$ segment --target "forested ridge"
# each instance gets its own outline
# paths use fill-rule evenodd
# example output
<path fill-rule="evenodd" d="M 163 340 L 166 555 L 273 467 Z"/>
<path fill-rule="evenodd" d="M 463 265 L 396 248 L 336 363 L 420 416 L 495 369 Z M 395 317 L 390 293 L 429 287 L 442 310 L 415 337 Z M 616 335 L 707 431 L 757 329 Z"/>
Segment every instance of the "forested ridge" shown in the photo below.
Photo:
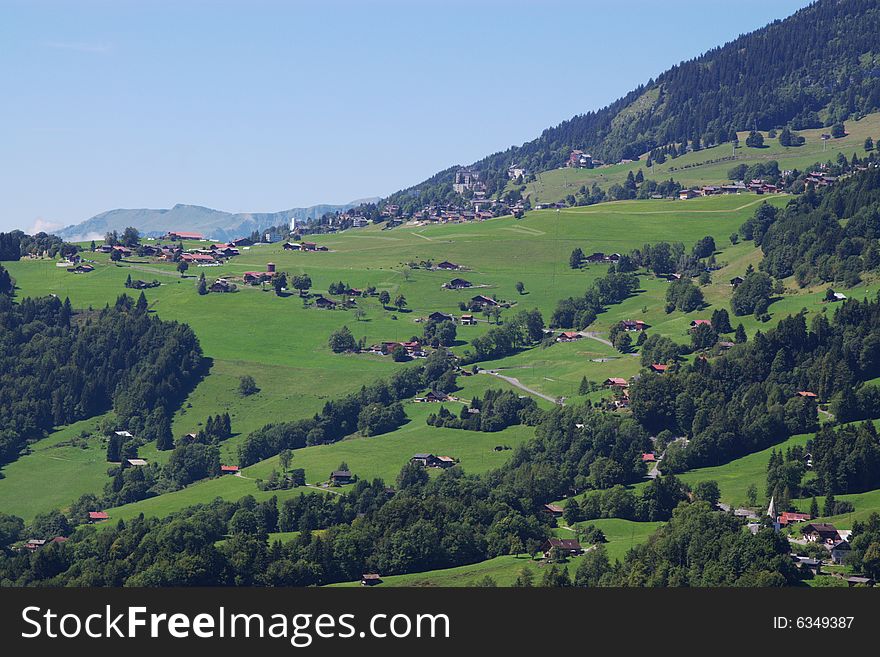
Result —
<path fill-rule="evenodd" d="M 30 440 L 38 439 L 53 427 L 88 418 L 112 409 L 118 427 L 127 429 L 142 440 L 151 431 L 168 423 L 174 404 L 178 403 L 200 375 L 202 352 L 195 334 L 187 325 L 160 320 L 146 311 L 146 301 L 137 304 L 124 294 L 114 306 L 97 311 L 73 312 L 69 302 L 55 297 L 25 298 L 15 304 L 8 295 L 0 294 L 0 463 L 14 460 Z"/>
<path fill-rule="evenodd" d="M 505 187 L 508 167 L 514 164 L 534 173 L 563 166 L 573 149 L 581 149 L 606 162 L 633 159 L 658 147 L 675 144 L 696 148 L 728 142 L 735 137 L 735 131 L 789 127 L 797 129 L 822 127 L 880 109 L 880 49 L 875 36 L 880 32 L 880 7 L 875 0 L 820 0 L 790 16 L 673 67 L 604 108 L 579 115 L 544 131 L 537 139 L 486 157 L 472 165 L 487 184 L 489 195 Z M 392 195 L 390 201 L 403 205 L 437 202 L 449 198 L 456 167 L 451 167 L 415 186 Z"/>

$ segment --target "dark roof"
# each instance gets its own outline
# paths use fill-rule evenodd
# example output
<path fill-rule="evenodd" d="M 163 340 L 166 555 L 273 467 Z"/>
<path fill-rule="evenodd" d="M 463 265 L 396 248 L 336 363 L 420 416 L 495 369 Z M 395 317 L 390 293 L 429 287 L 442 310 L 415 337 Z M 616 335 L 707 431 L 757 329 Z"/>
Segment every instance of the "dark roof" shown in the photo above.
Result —
<path fill-rule="evenodd" d="M 565 550 L 581 550 L 582 548 L 578 540 L 576 539 L 570 539 L 550 538 L 547 542 L 550 548 L 556 547 Z"/>
<path fill-rule="evenodd" d="M 353 474 L 347 470 L 339 470 L 331 472 L 331 478 L 350 478 Z"/>

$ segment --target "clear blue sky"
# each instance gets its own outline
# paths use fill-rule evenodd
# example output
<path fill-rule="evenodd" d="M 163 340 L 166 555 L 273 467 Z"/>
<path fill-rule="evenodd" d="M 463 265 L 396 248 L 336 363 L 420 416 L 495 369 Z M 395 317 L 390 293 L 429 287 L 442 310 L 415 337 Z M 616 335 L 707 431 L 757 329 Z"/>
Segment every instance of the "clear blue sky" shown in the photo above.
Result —
<path fill-rule="evenodd" d="M 389 194 L 453 164 L 467 164 L 487 154 L 533 138 L 546 127 L 609 102 L 672 65 L 807 5 L 806 0 L 740 0 L 730 3 L 683 0 L 570 1 L 554 0 L 419 0 L 279 2 L 260 1 L 129 0 L 79 1 L 3 0 L 0 13 L 0 228 L 47 228 L 76 223 L 106 209 L 198 204 L 230 211 L 268 211 Z"/>

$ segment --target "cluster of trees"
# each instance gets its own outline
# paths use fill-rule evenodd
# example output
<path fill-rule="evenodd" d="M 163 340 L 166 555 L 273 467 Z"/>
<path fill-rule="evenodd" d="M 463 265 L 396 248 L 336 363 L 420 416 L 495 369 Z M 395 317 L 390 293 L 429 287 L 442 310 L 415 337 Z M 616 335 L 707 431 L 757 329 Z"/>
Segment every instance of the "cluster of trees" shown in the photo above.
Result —
<path fill-rule="evenodd" d="M 872 421 L 834 428 L 825 425 L 817 432 L 810 445 L 816 484 L 821 495 L 857 493 L 880 488 L 880 445 L 876 429 Z M 874 407 L 875 414 L 880 411 L 880 407 Z"/>
<path fill-rule="evenodd" d="M 489 432 L 500 431 L 510 426 L 521 424 L 534 424 L 542 415 L 532 397 L 521 397 L 513 391 L 489 389 L 482 398 L 474 397 L 469 406 L 463 406 L 458 417 L 453 414 L 443 405 L 439 411 L 428 416 L 427 424 L 431 426 Z"/>
<path fill-rule="evenodd" d="M 880 170 L 872 168 L 865 171 L 858 172 L 820 193 L 809 190 L 792 201 L 782 211 L 764 205 L 741 227 L 740 232 L 745 239 L 753 239 L 765 254 L 759 269 L 778 279 L 794 275 L 800 286 L 836 281 L 852 286 L 859 282 L 861 272 L 880 267 L 880 248 L 876 242 L 880 232 Z"/>
<path fill-rule="evenodd" d="M 551 327 L 584 329 L 589 326 L 606 306 L 619 303 L 633 294 L 639 287 L 639 278 L 630 272 L 613 271 L 598 279 L 591 285 L 581 297 L 571 297 L 559 301 L 550 321 Z"/>
<path fill-rule="evenodd" d="M 544 320 L 539 310 L 535 309 L 527 311 L 520 311 L 511 318 L 507 319 L 502 325 L 494 327 L 482 335 L 472 339 L 470 347 L 474 351 L 466 350 L 460 361 L 464 364 L 500 358 L 514 354 L 521 349 L 540 342 L 543 338 Z"/>
<path fill-rule="evenodd" d="M 852 528 L 851 543 L 852 549 L 848 563 L 858 572 L 862 572 L 876 580 L 880 577 L 880 514 L 873 512 L 865 522 L 855 521 Z"/>
<path fill-rule="evenodd" d="M 4 267 L 0 264 L 0 295 L 11 296 L 14 294 L 15 286 L 15 281 Z"/>
<path fill-rule="evenodd" d="M 731 514 L 713 512 L 709 503 L 698 501 L 675 509 L 669 522 L 658 530 L 652 539 L 633 548 L 622 562 L 601 578 L 602 583 L 614 586 L 688 587 L 737 586 L 761 587 L 795 585 L 799 579 L 797 571 L 789 556 L 790 548 L 788 540 L 782 535 L 766 527 L 754 535 L 744 531 L 740 520 Z"/>
<path fill-rule="evenodd" d="M 620 468 L 611 468 L 601 459 L 596 459 L 590 469 L 591 486 L 597 490 L 582 497 L 579 503 L 578 498 L 572 498 L 565 504 L 564 519 L 569 523 L 604 518 L 620 518 L 637 521 L 668 521 L 677 505 L 688 500 L 689 488 L 673 475 L 662 476 L 654 479 L 638 493 L 619 484 Z"/>
<path fill-rule="evenodd" d="M 173 322 L 164 322 L 146 313 L 144 308 L 123 295 L 116 305 L 97 312 L 83 312 L 74 317 L 69 301 L 50 297 L 36 299 L 26 298 L 16 305 L 6 296 L 0 295 L 0 407 L 0 461 L 7 462 L 15 459 L 28 440 L 38 439 L 53 427 L 94 416 L 113 407 L 117 426 L 126 428 L 141 440 L 155 439 L 165 426 L 174 407 L 200 376 L 202 357 L 198 340 L 189 327 Z"/>
<path fill-rule="evenodd" d="M 331 350 L 335 353 L 353 352 L 358 351 L 359 347 L 357 341 L 350 330 L 347 326 L 344 326 L 332 332 L 328 340 L 328 344 Z"/>
<path fill-rule="evenodd" d="M 228 411 L 216 416 L 209 416 L 206 421 L 203 428 L 197 434 L 199 440 L 203 442 L 216 444 L 231 437 L 232 435 L 231 419 Z"/>
<path fill-rule="evenodd" d="M 655 433 L 667 430 L 676 435 L 691 438 L 687 446 L 676 443 L 668 448 L 664 464 L 664 472 L 674 472 L 698 465 L 720 464 L 741 455 L 763 448 L 787 436 L 814 430 L 817 426 L 815 401 L 794 394 L 799 391 L 813 391 L 823 400 L 849 388 L 859 388 L 860 382 L 875 378 L 880 372 L 880 300 L 870 301 L 848 301 L 840 307 L 833 321 L 821 315 L 814 318 L 808 331 L 804 314 L 786 318 L 766 333 L 758 332 L 751 341 L 712 361 L 701 358 L 661 377 L 643 377 L 630 387 L 631 407 L 635 418 L 648 430 Z"/>
<path fill-rule="evenodd" d="M 781 172 L 777 160 L 770 160 L 766 162 L 759 162 L 749 165 L 742 163 L 733 167 L 728 170 L 727 175 L 728 179 L 734 181 L 749 181 L 755 179 L 761 179 L 769 183 L 774 184 L 778 183 L 781 177 Z"/>
<path fill-rule="evenodd" d="M 442 320 L 429 319 L 424 326 L 422 339 L 422 343 L 435 348 L 442 347 L 452 347 L 455 343 L 457 332 L 456 326 L 453 321 L 444 319 Z"/>
<path fill-rule="evenodd" d="M 676 361 L 681 356 L 687 353 L 687 347 L 676 342 L 665 336 L 658 334 L 650 334 L 642 344 L 640 352 L 641 364 L 644 366 L 648 366 L 654 363 L 664 364 Z"/>
<path fill-rule="evenodd" d="M 682 277 L 681 279 L 673 281 L 667 288 L 665 309 L 667 313 L 677 310 L 686 313 L 692 312 L 701 308 L 705 305 L 705 301 L 702 291 L 689 279 Z"/>
<path fill-rule="evenodd" d="M 751 314 L 762 316 L 767 312 L 774 287 L 773 281 L 769 275 L 763 272 L 749 271 L 738 286 L 734 289 L 731 299 L 731 307 L 735 315 L 740 316 Z"/>
<path fill-rule="evenodd" d="M 41 255 L 46 254 L 52 258 L 59 256 L 65 257 L 76 254 L 80 249 L 77 245 L 64 242 L 61 238 L 44 232 L 40 232 L 33 235 L 29 235 L 19 230 L 7 232 L 0 232 L 0 261 L 18 261 L 23 255 Z"/>

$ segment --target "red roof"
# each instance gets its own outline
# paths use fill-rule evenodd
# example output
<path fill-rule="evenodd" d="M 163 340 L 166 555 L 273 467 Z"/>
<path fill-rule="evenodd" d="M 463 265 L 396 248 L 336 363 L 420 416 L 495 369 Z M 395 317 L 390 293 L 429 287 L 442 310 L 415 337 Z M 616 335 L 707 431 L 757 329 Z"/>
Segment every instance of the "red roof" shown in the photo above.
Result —
<path fill-rule="evenodd" d="M 691 326 L 694 326 L 707 325 L 711 326 L 711 321 L 706 319 L 696 319 L 691 322 Z"/>
<path fill-rule="evenodd" d="M 226 465 L 221 465 L 221 472 L 236 472 L 240 471 L 238 466 Z"/>
<path fill-rule="evenodd" d="M 778 520 L 780 524 L 785 525 L 794 522 L 798 522 L 807 521 L 813 518 L 808 514 L 789 512 L 784 512 L 779 516 Z"/>
<path fill-rule="evenodd" d="M 105 512 L 101 511 L 90 511 L 89 514 L 89 519 L 94 520 L 104 520 L 109 519 L 109 515 Z"/>
<path fill-rule="evenodd" d="M 213 256 L 205 254 L 184 254 L 180 257 L 185 260 L 189 260 L 199 262 L 213 262 L 215 261 Z"/>
<path fill-rule="evenodd" d="M 812 398 L 816 398 L 818 396 L 814 393 L 809 391 L 799 391 L 797 394 L 802 397 Z"/>
<path fill-rule="evenodd" d="M 652 462 L 656 461 L 656 458 L 654 453 L 643 453 L 642 456 L 642 461 L 645 462 Z"/>
<path fill-rule="evenodd" d="M 50 541 L 53 543 L 61 543 L 65 542 L 69 539 L 68 538 L 63 536 L 57 536 Z"/>
<path fill-rule="evenodd" d="M 650 366 L 650 370 L 651 369 L 658 372 L 663 372 L 667 370 L 669 366 L 665 364 L 659 364 L 655 363 L 651 365 Z"/>

